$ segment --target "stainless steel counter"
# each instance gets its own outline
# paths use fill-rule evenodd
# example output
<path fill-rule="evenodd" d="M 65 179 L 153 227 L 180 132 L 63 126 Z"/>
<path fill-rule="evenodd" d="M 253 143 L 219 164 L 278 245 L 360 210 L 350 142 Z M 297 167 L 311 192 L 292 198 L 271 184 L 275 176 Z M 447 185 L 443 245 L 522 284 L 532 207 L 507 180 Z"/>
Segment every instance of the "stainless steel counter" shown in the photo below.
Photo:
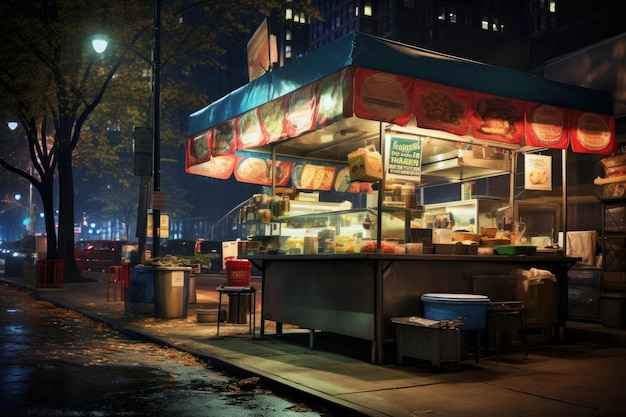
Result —
<path fill-rule="evenodd" d="M 246 257 L 262 270 L 262 288 L 261 335 L 265 333 L 265 320 L 275 321 L 278 334 L 282 332 L 282 323 L 289 323 L 305 329 L 325 331 L 372 341 L 371 359 L 375 364 L 383 361 L 383 344 L 396 341 L 391 317 L 422 315 L 420 296 L 425 293 L 472 293 L 474 276 L 510 276 L 512 270 L 536 268 L 550 271 L 557 277 L 557 289 L 551 299 L 543 302 L 553 302 L 555 314 L 549 325 L 554 325 L 557 332 L 564 330 L 567 317 L 567 270 L 581 258 L 554 255 L 514 256 L 442 255 L 401 255 L 377 253 L 353 254 L 291 255 L 259 255 Z M 315 342 L 311 335 L 311 346 Z"/>

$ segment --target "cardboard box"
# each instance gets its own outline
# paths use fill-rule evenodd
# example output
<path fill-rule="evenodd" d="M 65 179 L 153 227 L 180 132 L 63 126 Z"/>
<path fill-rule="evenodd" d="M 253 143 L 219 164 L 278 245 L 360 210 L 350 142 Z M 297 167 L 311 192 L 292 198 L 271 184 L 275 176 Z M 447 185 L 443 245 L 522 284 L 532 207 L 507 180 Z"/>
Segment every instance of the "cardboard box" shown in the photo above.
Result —
<path fill-rule="evenodd" d="M 382 157 L 377 151 L 373 151 L 369 149 L 362 148 L 354 152 L 353 152 L 348 155 L 348 161 L 350 169 L 350 177 L 351 181 L 377 181 L 383 178 L 382 165 Z"/>

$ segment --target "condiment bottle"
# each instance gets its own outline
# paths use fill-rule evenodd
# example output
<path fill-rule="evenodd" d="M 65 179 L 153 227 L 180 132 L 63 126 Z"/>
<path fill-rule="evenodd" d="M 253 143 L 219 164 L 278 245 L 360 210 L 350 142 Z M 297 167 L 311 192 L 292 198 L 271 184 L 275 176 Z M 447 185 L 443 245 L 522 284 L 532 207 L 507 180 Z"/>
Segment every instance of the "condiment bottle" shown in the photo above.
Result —
<path fill-rule="evenodd" d="M 283 196 L 281 204 L 281 208 L 282 216 L 288 217 L 289 215 L 290 217 L 290 201 L 289 196 Z"/>

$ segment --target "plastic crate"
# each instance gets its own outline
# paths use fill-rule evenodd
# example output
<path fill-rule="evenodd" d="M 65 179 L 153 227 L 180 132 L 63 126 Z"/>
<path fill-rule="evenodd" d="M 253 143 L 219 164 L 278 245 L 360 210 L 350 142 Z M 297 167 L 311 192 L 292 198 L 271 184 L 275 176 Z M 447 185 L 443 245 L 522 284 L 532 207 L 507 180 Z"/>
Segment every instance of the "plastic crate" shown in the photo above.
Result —
<path fill-rule="evenodd" d="M 411 358 L 429 361 L 433 368 L 440 368 L 444 365 L 449 366 L 458 371 L 461 354 L 461 331 L 457 328 L 439 328 L 425 327 L 412 321 L 410 317 L 399 317 L 390 319 L 395 324 L 396 334 L 397 362 L 401 364 L 404 358 Z"/>
<path fill-rule="evenodd" d="M 251 263 L 246 260 L 230 260 L 226 262 L 227 280 L 228 286 L 237 287 L 246 287 L 250 285 L 251 271 Z"/>

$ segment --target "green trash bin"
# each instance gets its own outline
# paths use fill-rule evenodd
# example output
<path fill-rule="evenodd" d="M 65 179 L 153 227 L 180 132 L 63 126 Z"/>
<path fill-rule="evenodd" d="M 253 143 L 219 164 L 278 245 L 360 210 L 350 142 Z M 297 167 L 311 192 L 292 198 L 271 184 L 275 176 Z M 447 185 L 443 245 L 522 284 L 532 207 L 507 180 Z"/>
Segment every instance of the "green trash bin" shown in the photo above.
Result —
<path fill-rule="evenodd" d="M 154 266 L 154 293 L 155 315 L 158 318 L 170 319 L 183 318 L 187 318 L 187 309 L 189 290 L 189 279 L 191 271 L 191 267 L 174 267 Z"/>

